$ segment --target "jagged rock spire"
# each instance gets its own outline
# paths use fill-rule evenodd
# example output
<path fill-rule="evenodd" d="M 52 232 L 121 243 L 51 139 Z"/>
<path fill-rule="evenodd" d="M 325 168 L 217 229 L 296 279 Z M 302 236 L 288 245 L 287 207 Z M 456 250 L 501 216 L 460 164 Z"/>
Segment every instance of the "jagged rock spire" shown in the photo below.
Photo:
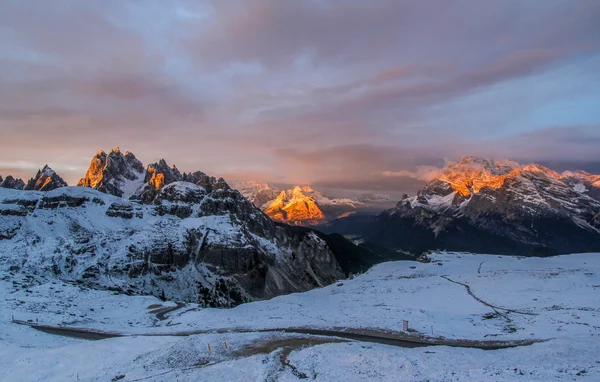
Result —
<path fill-rule="evenodd" d="M 93 158 L 85 177 L 79 181 L 78 186 L 94 188 L 102 192 L 121 197 L 129 197 L 138 187 L 142 185 L 144 172 L 143 164 L 130 152 L 122 153 L 119 147 L 115 147 L 107 155 L 103 150 L 99 150 Z"/>
<path fill-rule="evenodd" d="M 0 188 L 7 188 L 12 189 L 23 190 L 25 184 L 22 179 L 15 179 L 13 176 L 9 175 L 0 182 Z"/>
<path fill-rule="evenodd" d="M 66 182 L 54 171 L 46 164 L 42 169 L 38 171 L 35 177 L 30 179 L 27 184 L 24 188 L 26 190 L 49 191 L 53 190 L 57 188 L 64 187 L 68 186 Z"/>

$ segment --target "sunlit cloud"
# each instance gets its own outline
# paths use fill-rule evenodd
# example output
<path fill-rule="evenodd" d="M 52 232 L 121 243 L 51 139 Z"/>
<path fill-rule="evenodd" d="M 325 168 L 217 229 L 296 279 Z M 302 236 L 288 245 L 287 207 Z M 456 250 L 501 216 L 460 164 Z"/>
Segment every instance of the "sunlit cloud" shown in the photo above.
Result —
<path fill-rule="evenodd" d="M 184 171 L 200 170 L 219 176 L 295 184 L 316 184 L 338 190 L 381 190 L 394 195 L 417 188 L 449 160 L 465 155 L 482 155 L 526 161 L 592 163 L 599 160 L 595 145 L 600 117 L 594 105 L 600 97 L 600 73 L 595 69 L 600 59 L 600 8 L 594 0 L 548 2 L 445 0 L 410 1 L 380 0 L 367 2 L 274 0 L 238 1 L 147 1 L 142 4 L 109 0 L 101 2 L 64 1 L 59 5 L 48 2 L 13 1 L 0 4 L 0 72 L 0 135 L 4 144 L 0 158 L 2 170 L 33 172 L 47 162 L 55 163 L 56 169 L 70 184 L 81 178 L 94 152 L 120 145 L 147 163 L 164 157 Z"/>

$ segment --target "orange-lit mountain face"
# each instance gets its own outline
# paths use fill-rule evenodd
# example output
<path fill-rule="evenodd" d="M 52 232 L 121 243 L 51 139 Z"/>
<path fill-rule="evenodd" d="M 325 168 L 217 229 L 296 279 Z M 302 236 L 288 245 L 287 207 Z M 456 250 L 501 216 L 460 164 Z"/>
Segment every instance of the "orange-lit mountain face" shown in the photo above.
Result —
<path fill-rule="evenodd" d="M 99 150 L 93 158 L 87 171 L 85 177 L 81 179 L 77 185 L 83 187 L 90 187 L 109 194 L 121 197 L 128 197 L 142 184 L 144 177 L 144 168 L 141 162 L 130 152 L 122 153 L 118 146 L 107 154 L 103 150 Z"/>
<path fill-rule="evenodd" d="M 366 194 L 357 199 L 341 198 L 331 198 L 307 185 L 294 187 L 288 190 L 281 190 L 272 185 L 253 181 L 239 181 L 231 183 L 233 187 L 238 190 L 250 201 L 274 220 L 296 225 L 315 225 L 361 212 L 379 212 L 391 207 L 395 204 L 388 195 L 380 195 Z"/>
<path fill-rule="evenodd" d="M 363 242 L 418 254 L 430 250 L 466 251 L 480 253 L 492 253 L 518 255 L 551 255 L 571 253 L 600 251 L 600 190 L 597 186 L 598 176 L 579 171 L 558 173 L 540 165 L 523 165 L 510 161 L 502 161 L 471 157 L 466 157 L 457 163 L 450 164 L 414 196 L 405 198 L 397 203 L 395 208 L 383 212 L 375 218 L 356 216 L 328 223 L 324 232 L 334 232 L 361 237 Z"/>
<path fill-rule="evenodd" d="M 504 162 L 499 162 L 470 157 L 465 157 L 460 162 L 447 166 L 439 175 L 437 179 L 447 183 L 460 195 L 465 197 L 478 192 L 484 187 L 499 188 L 505 182 L 508 177 L 516 175 L 519 170 L 519 166 L 517 163 L 508 161 Z"/>
<path fill-rule="evenodd" d="M 62 187 L 66 187 L 67 183 L 55 172 L 48 166 L 46 164 L 42 169 L 38 171 L 35 177 L 30 179 L 26 185 L 25 184 L 24 190 L 49 191 Z"/>
<path fill-rule="evenodd" d="M 316 225 L 325 221 L 325 216 L 319 207 L 314 197 L 306 195 L 302 192 L 308 192 L 312 191 L 306 186 L 302 188 L 297 186 L 293 190 L 283 191 L 268 205 L 264 211 L 271 219 L 291 224 L 300 225 Z"/>
<path fill-rule="evenodd" d="M 525 174 L 536 174 L 549 179 L 560 180 L 573 181 L 577 179 L 593 184 L 596 176 L 581 172 L 574 173 L 568 172 L 560 174 L 545 167 L 537 164 L 523 165 L 512 161 L 504 160 L 494 160 L 472 157 L 464 157 L 457 163 L 448 165 L 437 177 L 437 180 L 448 184 L 459 196 L 466 197 L 479 193 L 483 188 L 494 189 L 499 189 L 508 181 L 514 181 Z"/>

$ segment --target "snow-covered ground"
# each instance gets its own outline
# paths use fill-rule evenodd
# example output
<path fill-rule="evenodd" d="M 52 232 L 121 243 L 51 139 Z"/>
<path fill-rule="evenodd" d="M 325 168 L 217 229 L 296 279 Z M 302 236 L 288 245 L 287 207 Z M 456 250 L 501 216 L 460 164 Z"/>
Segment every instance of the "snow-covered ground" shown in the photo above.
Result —
<path fill-rule="evenodd" d="M 433 255 L 431 263 L 401 262 L 384 263 L 353 279 L 315 290 L 242 305 L 232 309 L 203 309 L 191 304 L 166 314 L 165 321 L 156 316 L 158 306 L 175 306 L 175 302 L 165 303 L 153 297 L 131 296 L 87 289 L 53 280 L 41 285 L 30 285 L 28 280 L 0 274 L 0 381 L 85 381 L 110 380 L 123 375 L 122 381 L 153 381 L 242 380 L 247 381 L 312 379 L 329 381 L 348 380 L 428 381 L 575 380 L 600 380 L 600 254 L 570 255 L 544 259 L 444 253 Z M 408 348 L 356 341 L 333 342 L 297 334 L 216 331 L 220 329 L 263 329 L 291 327 L 373 329 L 402 332 L 402 320 L 408 320 L 410 328 L 423 335 L 459 340 L 544 339 L 548 341 L 527 346 L 500 350 L 479 350 L 444 346 Z M 11 322 L 12 317 L 19 320 L 123 333 L 132 336 L 93 341 L 74 339 L 47 334 Z M 186 336 L 174 336 L 178 333 L 205 330 L 209 333 Z M 470 286 L 471 296 L 464 285 Z"/>

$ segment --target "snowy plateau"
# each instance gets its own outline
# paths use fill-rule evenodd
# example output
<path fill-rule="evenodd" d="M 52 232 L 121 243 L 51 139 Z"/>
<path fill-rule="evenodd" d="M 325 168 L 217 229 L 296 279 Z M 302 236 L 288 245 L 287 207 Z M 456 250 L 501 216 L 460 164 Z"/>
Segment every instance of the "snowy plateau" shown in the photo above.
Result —
<path fill-rule="evenodd" d="M 32 279 L 23 274 L 2 270 L 0 281 L 0 381 L 293 381 L 298 380 L 343 381 L 497 381 L 600 380 L 600 254 L 577 254 L 544 258 L 533 258 L 439 252 L 431 255 L 429 263 L 403 261 L 378 264 L 363 274 L 317 289 L 239 305 L 230 309 L 204 308 L 194 303 L 164 302 L 153 296 L 133 296 L 51 278 Z M 402 324 L 408 320 L 408 331 Z"/>

